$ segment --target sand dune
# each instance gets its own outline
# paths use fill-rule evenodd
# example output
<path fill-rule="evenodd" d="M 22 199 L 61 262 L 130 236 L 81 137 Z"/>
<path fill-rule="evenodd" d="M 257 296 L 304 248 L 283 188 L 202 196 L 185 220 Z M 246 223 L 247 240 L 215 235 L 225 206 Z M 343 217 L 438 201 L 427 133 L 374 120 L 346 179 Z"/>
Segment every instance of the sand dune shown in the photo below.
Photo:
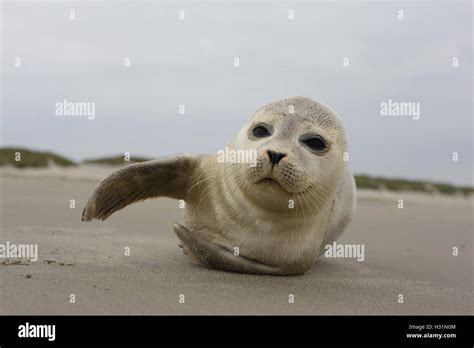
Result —
<path fill-rule="evenodd" d="M 1 197 L 0 203 L 1 233 L 0 243 L 38 243 L 39 261 L 12 262 L 0 258 L 1 295 L 0 314 L 472 314 L 472 226 L 472 198 L 371 191 L 360 191 L 356 216 L 340 242 L 365 244 L 365 260 L 320 258 L 306 275 L 293 277 L 254 276 L 213 271 L 193 264 L 181 252 L 171 228 L 171 220 L 181 221 L 181 212 L 176 201 L 165 199 L 153 200 L 133 205 L 117 213 L 105 222 L 82 223 L 80 217 L 82 208 L 98 181 L 112 171 L 113 167 L 87 165 L 71 168 L 25 169 L 1 168 L 0 173 Z M 404 198 L 404 209 L 397 209 L 397 201 Z M 452 256 L 452 247 L 459 247 L 459 256 Z M 185 294 L 185 304 L 178 303 L 179 294 Z M 288 294 L 295 295 L 295 303 L 288 303 Z M 68 203 L 73 198 L 77 207 L 71 210 Z M 398 294 L 403 294 L 404 304 L 397 303 Z M 130 247 L 130 256 L 123 255 L 125 247 Z M 75 304 L 69 303 L 71 293 L 75 295 Z"/>

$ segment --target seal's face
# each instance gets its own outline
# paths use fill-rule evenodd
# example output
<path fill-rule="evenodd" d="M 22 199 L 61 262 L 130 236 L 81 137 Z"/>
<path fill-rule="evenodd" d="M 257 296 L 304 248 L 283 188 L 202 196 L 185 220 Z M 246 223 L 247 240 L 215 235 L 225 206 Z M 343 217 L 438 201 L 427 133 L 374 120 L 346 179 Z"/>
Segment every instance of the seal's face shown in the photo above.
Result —
<path fill-rule="evenodd" d="M 238 150 L 256 150 L 256 163 L 238 166 L 238 175 L 243 178 L 245 182 L 252 185 L 252 190 L 257 192 L 261 196 L 275 197 L 276 192 L 290 196 L 305 194 L 318 201 L 318 195 L 326 197 L 336 188 L 340 178 L 341 168 L 344 164 L 343 157 L 346 147 L 345 135 L 343 127 L 336 114 L 325 106 L 306 98 L 298 98 L 287 99 L 270 104 L 258 110 L 251 119 L 240 131 L 230 146 Z"/>

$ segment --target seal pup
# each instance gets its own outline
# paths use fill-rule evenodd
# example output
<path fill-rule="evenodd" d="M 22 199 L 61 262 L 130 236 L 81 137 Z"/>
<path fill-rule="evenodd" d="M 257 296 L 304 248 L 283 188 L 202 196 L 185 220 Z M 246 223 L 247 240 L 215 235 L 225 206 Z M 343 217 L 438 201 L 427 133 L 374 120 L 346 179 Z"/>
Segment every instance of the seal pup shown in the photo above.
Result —
<path fill-rule="evenodd" d="M 87 202 L 82 215 L 83 222 L 95 219 L 104 220 L 118 210 L 132 203 L 154 197 L 167 197 L 187 201 L 183 226 L 173 222 L 173 228 L 185 253 L 198 262 L 210 268 L 243 273 L 278 275 L 293 275 L 305 273 L 328 244 L 336 240 L 347 226 L 354 212 L 356 191 L 354 179 L 345 157 L 347 149 L 347 139 L 343 125 L 337 114 L 324 104 L 302 97 L 293 97 L 271 103 L 260 108 L 229 143 L 228 148 L 237 151 L 253 151 L 255 155 L 252 163 L 233 163 L 218 161 L 217 155 L 180 155 L 131 165 L 117 171 L 102 181 Z"/>

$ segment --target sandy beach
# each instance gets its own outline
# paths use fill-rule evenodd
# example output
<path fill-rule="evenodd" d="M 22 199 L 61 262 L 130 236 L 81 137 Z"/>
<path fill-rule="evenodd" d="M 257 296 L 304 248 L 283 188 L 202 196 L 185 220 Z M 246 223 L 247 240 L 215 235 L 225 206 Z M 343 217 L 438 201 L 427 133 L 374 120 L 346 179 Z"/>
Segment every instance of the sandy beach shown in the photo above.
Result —
<path fill-rule="evenodd" d="M 24 260 L 18 263 L 0 258 L 1 295 L 0 314 L 473 314 L 472 291 L 473 264 L 472 237 L 473 231 L 472 198 L 406 193 L 360 191 L 355 218 L 339 242 L 346 243 L 361 243 L 365 245 L 365 260 L 320 258 L 306 275 L 291 277 L 254 276 L 210 270 L 194 264 L 182 253 L 171 227 L 172 220 L 183 221 L 177 201 L 165 199 L 152 200 L 136 204 L 118 212 L 105 222 L 81 222 L 82 208 L 98 182 L 115 168 L 103 166 L 82 166 L 69 169 L 22 169 L 2 168 L 0 174 L 1 196 L 1 242 L 38 244 L 39 256 L 37 261 Z M 459 247 L 459 256 L 452 256 L 452 247 Z M 399 209 L 396 202 L 404 198 L 404 209 Z M 294 303 L 288 303 L 288 294 L 294 294 Z M 75 199 L 76 208 L 70 209 L 70 199 Z M 70 303 L 70 294 L 75 294 L 75 303 Z M 123 255 L 127 246 L 130 250 L 130 256 Z M 398 303 L 399 294 L 403 295 L 404 303 Z M 182 293 L 185 303 L 178 302 Z"/>

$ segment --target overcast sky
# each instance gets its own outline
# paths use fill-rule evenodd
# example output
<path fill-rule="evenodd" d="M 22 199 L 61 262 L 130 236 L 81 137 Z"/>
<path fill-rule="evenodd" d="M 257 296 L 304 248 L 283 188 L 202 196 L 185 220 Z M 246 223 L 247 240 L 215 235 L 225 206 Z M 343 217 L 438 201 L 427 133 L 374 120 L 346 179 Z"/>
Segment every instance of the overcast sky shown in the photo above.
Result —
<path fill-rule="evenodd" d="M 222 148 L 259 106 L 283 97 L 301 95 L 325 102 L 341 115 L 349 136 L 351 165 L 356 173 L 472 184 L 472 11 L 470 2 L 425 3 L 323 2 L 315 3 L 267 2 L 238 4 L 204 1 L 200 2 L 162 3 L 95 2 L 81 3 L 3 3 L 2 20 L 2 122 L 1 145 L 25 146 L 35 149 L 54 151 L 77 160 L 127 152 L 154 157 L 178 153 L 210 153 Z M 421 118 L 380 116 L 380 104 L 389 100 L 420 103 Z M 95 118 L 55 116 L 55 104 L 64 100 L 75 102 L 95 102 Z M 459 152 L 459 162 L 452 162 L 452 152 Z M 459 59 L 459 67 L 452 67 L 453 56 Z M 123 67 L 126 56 L 130 58 L 131 67 Z M 349 57 L 349 67 L 343 67 L 343 57 Z M 179 114 L 179 104 L 185 104 L 185 114 Z M 294 10 L 294 20 L 288 18 L 288 10 Z M 15 58 L 21 58 L 21 67 L 15 67 Z M 240 67 L 233 66 L 235 56 L 239 58 Z M 180 9 L 184 9 L 184 20 L 178 18 Z M 75 11 L 75 20 L 70 19 L 70 9 Z M 400 21 L 398 10 L 402 10 L 404 19 Z"/>

